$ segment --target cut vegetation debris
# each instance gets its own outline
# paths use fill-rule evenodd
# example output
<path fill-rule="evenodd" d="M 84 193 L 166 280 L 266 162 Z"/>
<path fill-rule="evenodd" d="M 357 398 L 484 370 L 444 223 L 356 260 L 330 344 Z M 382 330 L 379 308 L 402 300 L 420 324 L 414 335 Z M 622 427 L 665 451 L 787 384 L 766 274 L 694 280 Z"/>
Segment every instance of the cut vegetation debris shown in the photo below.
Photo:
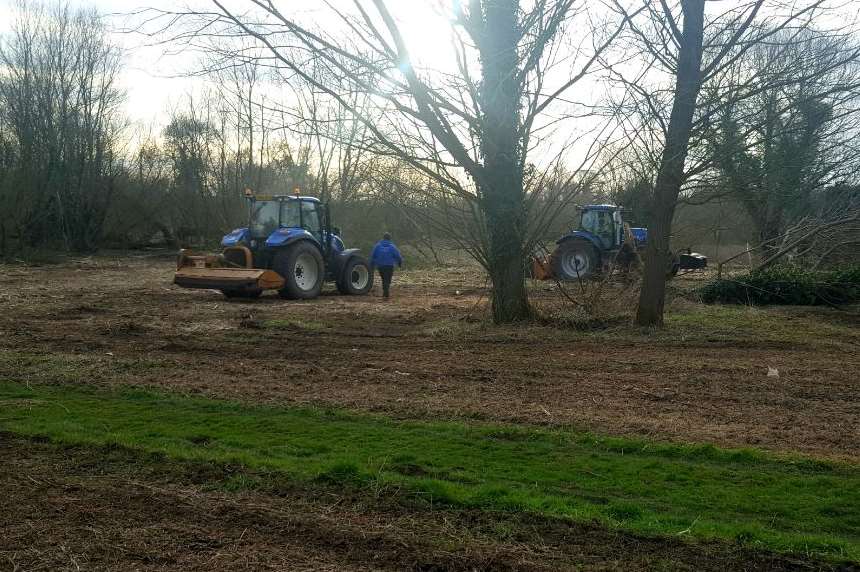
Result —
<path fill-rule="evenodd" d="M 215 400 L 174 396 L 140 391 L 105 392 L 84 387 L 26 386 L 0 383 L 3 412 L 0 430 L 47 438 L 60 444 L 114 445 L 196 461 L 238 465 L 251 469 L 283 473 L 297 482 L 333 484 L 382 493 L 398 489 L 423 505 L 518 511 L 599 523 L 641 534 L 720 539 L 761 548 L 854 560 L 860 559 L 860 468 L 854 465 L 801 458 L 777 457 L 749 450 L 727 450 L 705 445 L 659 445 L 637 440 L 600 438 L 587 434 L 478 423 L 392 421 L 384 418 L 333 410 L 256 407 Z M 237 473 L 233 486 L 253 489 L 254 480 Z"/>

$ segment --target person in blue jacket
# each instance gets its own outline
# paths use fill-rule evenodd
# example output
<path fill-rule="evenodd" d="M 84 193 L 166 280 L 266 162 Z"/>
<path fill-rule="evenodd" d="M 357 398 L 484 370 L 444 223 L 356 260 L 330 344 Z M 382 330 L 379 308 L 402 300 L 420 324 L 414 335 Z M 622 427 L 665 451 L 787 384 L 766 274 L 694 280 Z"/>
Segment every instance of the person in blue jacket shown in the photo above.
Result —
<path fill-rule="evenodd" d="M 371 253 L 370 262 L 371 267 L 378 269 L 380 275 L 382 280 L 383 290 L 383 296 L 388 299 L 390 292 L 390 287 L 393 276 L 395 263 L 398 267 L 402 267 L 402 257 L 400 252 L 391 240 L 391 235 L 387 232 L 383 234 L 383 239 L 376 243 Z"/>

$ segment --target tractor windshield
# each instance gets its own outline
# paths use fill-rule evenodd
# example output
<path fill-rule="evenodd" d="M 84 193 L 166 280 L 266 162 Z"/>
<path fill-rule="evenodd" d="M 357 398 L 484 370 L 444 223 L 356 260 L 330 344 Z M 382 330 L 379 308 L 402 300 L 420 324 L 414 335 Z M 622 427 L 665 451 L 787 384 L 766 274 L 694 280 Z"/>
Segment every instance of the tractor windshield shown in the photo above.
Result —
<path fill-rule="evenodd" d="M 279 225 L 279 213 L 280 205 L 279 201 L 254 201 L 251 206 L 250 223 L 250 229 L 252 236 L 259 237 L 265 237 L 269 235 L 277 229 Z"/>
<path fill-rule="evenodd" d="M 582 230 L 585 230 L 597 236 L 604 244 L 605 249 L 614 247 L 614 227 L 612 213 L 608 211 L 592 209 L 583 210 L 580 225 Z"/>

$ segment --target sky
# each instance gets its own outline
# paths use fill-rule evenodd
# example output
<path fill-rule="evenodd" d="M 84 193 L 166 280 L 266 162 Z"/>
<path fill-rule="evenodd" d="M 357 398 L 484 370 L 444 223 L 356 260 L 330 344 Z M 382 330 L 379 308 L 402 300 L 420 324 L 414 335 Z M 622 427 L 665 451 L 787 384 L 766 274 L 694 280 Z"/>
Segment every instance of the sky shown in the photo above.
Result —
<path fill-rule="evenodd" d="M 202 87 L 202 80 L 189 77 L 188 72 L 195 69 L 199 55 L 191 53 L 176 53 L 139 34 L 123 32 L 140 19 L 134 13 L 146 8 L 179 11 L 187 6 L 211 10 L 215 6 L 206 0 L 70 0 L 71 6 L 93 6 L 107 19 L 114 41 L 124 49 L 124 67 L 122 73 L 122 83 L 127 95 L 127 115 L 134 125 L 142 129 L 152 128 L 156 131 L 163 127 L 167 109 L 178 104 L 185 95 Z M 443 56 L 439 48 L 446 31 L 445 23 L 422 0 L 406 0 L 411 4 L 404 20 L 404 32 L 413 46 L 425 58 L 440 60 Z M 293 10 L 299 10 L 324 17 L 331 17 L 327 10 L 322 10 L 320 0 L 290 0 L 286 4 Z M 10 30 L 16 0 L 0 0 L 0 34 Z M 241 6 L 241 0 L 228 0 L 228 5 Z"/>
<path fill-rule="evenodd" d="M 165 109 L 188 88 L 188 78 L 175 76 L 181 75 L 185 66 L 189 63 L 176 58 L 164 58 L 162 47 L 146 46 L 143 38 L 113 31 L 112 38 L 124 51 L 124 64 L 121 80 L 126 93 L 126 102 L 128 116 L 135 125 L 146 126 L 153 123 L 161 125 Z M 80 2 L 73 0 L 70 5 L 94 6 L 103 14 L 117 14 L 134 10 L 139 4 L 134 0 L 95 0 Z M 14 11 L 15 0 L 0 0 L 0 33 L 5 33 L 11 28 Z M 168 8 L 175 7 L 177 3 L 167 0 L 147 0 L 147 5 L 157 7 Z M 111 28 L 123 26 L 124 17 L 117 16 L 107 16 Z"/>
<path fill-rule="evenodd" d="M 169 49 L 142 35 L 120 31 L 135 25 L 139 18 L 131 15 L 145 8 L 181 11 L 187 6 L 208 10 L 216 9 L 210 0 L 68 0 L 72 6 L 93 6 L 106 17 L 114 41 L 124 49 L 124 63 L 121 80 L 126 92 L 126 113 L 133 126 L 144 135 L 149 131 L 157 135 L 165 125 L 170 107 L 180 105 L 187 94 L 200 91 L 204 85 L 203 79 L 189 77 L 189 72 L 195 70 L 201 54 L 185 52 L 176 53 L 176 48 Z M 388 4 L 395 13 L 413 56 L 431 67 L 449 69 L 454 60 L 448 34 L 450 29 L 444 15 L 431 7 L 447 0 L 394 0 Z M 334 18 L 321 0 L 280 0 L 278 5 L 289 10 L 289 14 L 298 14 L 304 21 L 325 27 L 327 18 Z M 10 29 L 15 0 L 0 0 L 0 34 Z M 576 86 L 576 98 L 582 100 L 593 99 L 595 94 L 585 84 Z M 710 4 L 723 11 L 730 5 L 737 5 L 740 0 L 722 0 Z M 847 0 L 847 8 L 856 19 L 858 0 Z M 231 7 L 247 5 L 247 0 L 221 0 Z M 351 0 L 331 0 L 335 6 L 344 6 L 352 4 Z M 577 39 L 573 38 L 569 41 L 575 46 Z M 580 119 L 577 124 L 581 126 L 586 122 Z"/>

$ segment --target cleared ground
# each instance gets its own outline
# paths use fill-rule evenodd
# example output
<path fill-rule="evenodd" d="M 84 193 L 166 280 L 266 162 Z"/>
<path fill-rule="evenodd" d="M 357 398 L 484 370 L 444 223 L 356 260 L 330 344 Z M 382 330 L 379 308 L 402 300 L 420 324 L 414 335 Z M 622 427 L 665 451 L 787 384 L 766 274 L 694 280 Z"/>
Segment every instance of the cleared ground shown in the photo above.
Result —
<path fill-rule="evenodd" d="M 860 368 L 860 319 L 856 310 L 707 307 L 676 299 L 670 312 L 668 332 L 642 334 L 624 325 L 589 333 L 545 326 L 494 328 L 485 322 L 486 292 L 474 271 L 451 269 L 412 272 L 397 277 L 393 299 L 386 302 L 375 296 L 356 298 L 329 295 L 310 302 L 289 302 L 270 295 L 253 302 L 226 301 L 219 293 L 173 288 L 170 258 L 91 258 L 59 266 L 4 268 L 0 283 L 0 350 L 0 377 L 23 381 L 145 385 L 232 399 L 278 403 L 324 403 L 409 417 L 472 417 L 490 420 L 569 425 L 596 432 L 769 449 L 857 460 L 860 456 L 860 394 L 857 381 Z M 549 284 L 536 285 L 538 304 L 561 304 Z M 768 367 L 779 369 L 779 377 L 767 377 Z"/>
<path fill-rule="evenodd" d="M 427 506 L 397 480 L 350 473 L 362 463 L 341 468 L 331 480 L 296 480 L 287 473 L 223 461 L 209 433 L 181 437 L 192 462 L 157 444 L 159 433 L 128 433 L 132 449 L 109 447 L 74 417 L 76 411 L 46 384 L 122 389 L 138 387 L 283 407 L 308 404 L 381 414 L 384 418 L 516 423 L 507 439 L 540 424 L 627 438 L 643 440 L 765 449 L 771 460 L 692 447 L 691 454 L 718 459 L 722 471 L 746 470 L 754 482 L 756 460 L 793 473 L 797 455 L 808 458 L 796 466 L 822 486 L 829 470 L 854 488 L 860 452 L 860 393 L 858 389 L 858 309 L 705 307 L 679 294 L 694 285 L 695 278 L 677 280 L 666 332 L 642 332 L 609 317 L 601 328 L 586 332 L 551 324 L 496 328 L 486 322 L 486 290 L 476 271 L 457 267 L 398 274 L 392 299 L 326 296 L 312 302 L 289 302 L 270 295 L 256 301 L 228 301 L 215 292 L 181 290 L 171 285 L 172 259 L 166 256 L 120 256 L 74 260 L 54 266 L 0 266 L 0 381 L 12 388 L 32 386 L 43 401 L 0 400 L 0 429 L 20 417 L 22 404 L 44 414 L 45 401 L 59 413 L 49 432 L 31 428 L 20 433 L 54 435 L 50 442 L 0 431 L 0 570 L 126 569 L 537 570 L 777 570 L 856 569 L 836 559 L 820 560 L 815 546 L 787 557 L 761 551 L 754 532 L 719 542 L 690 541 L 688 529 L 655 539 L 631 534 L 623 524 L 663 510 L 657 500 L 634 495 L 619 510 L 618 527 L 461 505 Z M 860 541 L 856 517 L 835 506 L 812 507 L 803 529 L 792 530 L 792 505 L 768 522 L 786 534 L 804 534 L 815 522 L 814 510 L 830 521 L 828 533 L 853 547 Z M 533 284 L 536 306 L 562 319 L 570 309 L 550 283 Z M 410 461 L 392 469 L 405 483 L 435 478 L 423 464 Z M 607 481 L 610 503 L 629 493 Z M 121 431 L 124 417 L 118 408 L 106 421 Z M 606 299 L 618 309 L 626 294 L 610 292 Z M 265 461 L 268 444 L 248 442 Z M 504 507 L 504 498 L 492 497 L 486 506 Z M 229 442 L 231 432 L 225 423 L 218 439 Z M 572 485 L 567 495 L 574 499 L 586 493 Z M 452 465 L 453 475 L 479 469 Z M 781 484 L 763 473 L 759 485 Z M 587 498 L 600 507 L 602 494 Z M 593 471 L 597 486 L 603 472 Z"/>

